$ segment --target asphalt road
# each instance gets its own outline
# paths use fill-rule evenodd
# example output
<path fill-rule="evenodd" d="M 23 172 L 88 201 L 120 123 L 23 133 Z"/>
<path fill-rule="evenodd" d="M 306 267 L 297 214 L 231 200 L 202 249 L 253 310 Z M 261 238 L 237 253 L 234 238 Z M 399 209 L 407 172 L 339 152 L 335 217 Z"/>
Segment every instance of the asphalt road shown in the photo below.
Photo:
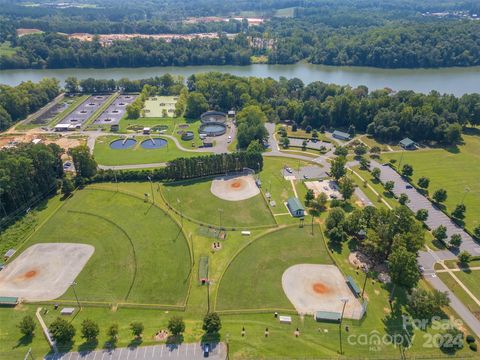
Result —
<path fill-rule="evenodd" d="M 166 359 L 185 360 L 198 360 L 207 358 L 214 360 L 225 360 L 227 357 L 227 349 L 225 343 L 220 343 L 211 349 L 208 357 L 205 356 L 204 351 L 201 344 L 197 343 L 173 345 L 161 345 L 140 347 L 122 348 L 117 348 L 113 350 L 102 350 L 87 352 L 71 352 L 60 354 L 47 355 L 44 359 L 47 360 L 138 360 L 162 360 Z"/>

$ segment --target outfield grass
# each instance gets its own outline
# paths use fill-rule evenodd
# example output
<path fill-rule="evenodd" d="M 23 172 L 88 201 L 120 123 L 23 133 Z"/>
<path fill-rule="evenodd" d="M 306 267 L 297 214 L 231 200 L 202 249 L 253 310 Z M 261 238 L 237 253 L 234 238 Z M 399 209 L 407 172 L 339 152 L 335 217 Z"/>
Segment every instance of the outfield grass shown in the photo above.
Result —
<path fill-rule="evenodd" d="M 190 258 L 188 244 L 178 226 L 161 209 L 146 203 L 141 199 L 111 191 L 87 189 L 76 193 L 52 218 L 31 237 L 26 246 L 44 242 L 88 243 L 95 247 L 94 254 L 76 280 L 77 284 L 76 288 L 79 298 L 84 301 L 103 301 L 111 303 L 121 302 L 175 305 L 184 305 L 189 284 Z M 65 300 L 74 300 L 74 293 L 69 289 L 61 298 Z"/>
<path fill-rule="evenodd" d="M 393 159 L 397 160 L 397 165 L 403 155 L 402 164 L 408 164 L 412 165 L 414 169 L 413 180 L 416 183 L 418 179 L 423 176 L 430 178 L 429 191 L 431 195 L 436 189 L 443 188 L 447 190 L 448 197 L 445 203 L 448 212 L 451 212 L 457 204 L 461 203 L 463 198 L 467 209 L 465 222 L 467 227 L 471 230 L 480 223 L 480 136 L 464 135 L 465 144 L 454 148 L 429 150 L 421 150 L 386 154 L 382 154 L 382 158 L 386 161 Z M 467 186 L 471 190 L 467 193 L 464 191 Z"/>
<path fill-rule="evenodd" d="M 196 180 L 165 184 L 162 189 L 165 198 L 170 205 L 176 209 L 183 212 L 187 216 L 201 222 L 212 225 L 230 227 L 269 226 L 274 226 L 275 222 L 262 196 L 258 195 L 249 199 L 241 201 L 228 201 L 218 198 L 211 193 L 210 189 L 213 178 L 201 180 Z"/>
<path fill-rule="evenodd" d="M 145 149 L 140 146 L 141 142 L 150 138 L 149 136 L 135 136 L 137 142 L 133 148 L 117 150 L 110 148 L 110 143 L 115 140 L 121 138 L 121 136 L 103 136 L 98 138 L 95 144 L 94 153 L 95 158 L 100 165 L 118 165 L 141 164 L 167 162 L 182 157 L 191 157 L 205 155 L 205 153 L 199 152 L 190 152 L 179 150 L 171 139 L 163 138 L 168 141 L 168 146 L 160 149 Z M 156 135 L 154 134 L 150 137 L 161 137 L 161 135 Z"/>
<path fill-rule="evenodd" d="M 297 225 L 271 232 L 255 240 L 241 251 L 230 264 L 221 280 L 219 287 L 216 306 L 217 310 L 268 309 L 295 309 L 284 293 L 281 282 L 282 275 L 286 269 L 293 265 L 306 263 L 323 264 L 332 264 L 326 250 L 318 226 L 312 237 L 309 227 L 299 228 Z"/>

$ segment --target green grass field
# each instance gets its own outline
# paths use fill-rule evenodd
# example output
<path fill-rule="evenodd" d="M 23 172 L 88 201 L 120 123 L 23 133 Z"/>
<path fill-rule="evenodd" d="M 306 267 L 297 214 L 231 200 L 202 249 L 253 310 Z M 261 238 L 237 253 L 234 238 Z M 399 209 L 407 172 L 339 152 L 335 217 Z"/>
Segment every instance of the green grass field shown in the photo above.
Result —
<path fill-rule="evenodd" d="M 437 273 L 437 275 L 448 287 L 462 302 L 466 306 L 468 307 L 470 311 L 480 314 L 480 307 L 462 288 L 453 278 L 451 275 L 445 272 Z M 456 272 L 454 273 L 457 277 L 473 294 L 478 299 L 480 299 L 480 285 L 478 280 L 480 274 L 477 270 L 467 272 Z"/>
<path fill-rule="evenodd" d="M 326 250 L 318 226 L 312 237 L 310 227 L 299 228 L 295 225 L 290 227 L 271 232 L 255 240 L 241 251 L 230 264 L 221 280 L 219 287 L 216 306 L 218 310 L 265 309 L 289 309 L 294 310 L 293 306 L 284 293 L 281 283 L 281 279 L 284 271 L 291 266 L 304 263 L 325 264 L 332 264 Z"/>
<path fill-rule="evenodd" d="M 413 181 L 416 183 L 418 179 L 423 176 L 430 178 L 429 191 L 431 195 L 436 189 L 443 188 L 447 190 L 448 198 L 445 204 L 449 213 L 453 210 L 457 204 L 461 203 L 463 198 L 467 209 L 465 222 L 467 227 L 472 230 L 476 226 L 480 224 L 480 136 L 464 135 L 465 144 L 454 148 L 429 150 L 421 150 L 397 153 L 383 154 L 382 158 L 386 161 L 394 158 L 399 163 L 403 154 L 402 164 L 409 164 L 413 166 L 414 170 Z M 464 189 L 469 188 L 468 194 Z"/>
<path fill-rule="evenodd" d="M 151 117 L 159 118 L 168 117 L 173 117 L 174 115 L 175 105 L 177 101 L 178 96 L 156 96 L 145 101 L 144 112 L 144 116 L 148 118 Z"/>
<path fill-rule="evenodd" d="M 92 244 L 95 248 L 95 252 L 77 279 L 77 294 L 81 300 L 115 303 L 119 302 L 176 305 L 183 305 L 189 284 L 190 260 L 188 244 L 178 226 L 159 208 L 147 204 L 140 198 L 110 191 L 88 189 L 75 193 L 51 219 L 32 236 L 25 246 L 43 242 L 67 242 Z M 73 301 L 74 295 L 70 289 L 61 299 Z"/>
<path fill-rule="evenodd" d="M 120 136 L 104 136 L 98 138 L 95 144 L 94 153 L 95 158 L 100 165 L 117 165 L 140 164 L 156 163 L 167 162 L 180 157 L 191 157 L 205 155 L 205 153 L 183 151 L 177 148 L 174 142 L 170 139 L 164 138 L 168 142 L 168 146 L 160 149 L 145 149 L 140 146 L 141 142 L 150 138 L 147 136 L 137 136 L 134 138 L 138 141 L 133 148 L 127 149 L 111 149 L 109 143 L 122 137 Z M 152 134 L 152 137 L 160 137 L 162 136 Z"/>
<path fill-rule="evenodd" d="M 219 225 L 229 227 L 274 226 L 275 222 L 262 196 L 258 195 L 252 198 L 241 201 L 228 201 L 218 198 L 211 193 L 211 185 L 213 178 L 202 180 L 197 180 L 166 184 L 161 188 L 164 196 L 170 205 L 176 209 L 183 212 L 189 217 L 206 224 Z"/>
<path fill-rule="evenodd" d="M 12 47 L 10 42 L 9 41 L 5 41 L 7 42 L 0 43 L 0 56 L 12 56 L 16 53 L 17 49 L 17 48 Z"/>

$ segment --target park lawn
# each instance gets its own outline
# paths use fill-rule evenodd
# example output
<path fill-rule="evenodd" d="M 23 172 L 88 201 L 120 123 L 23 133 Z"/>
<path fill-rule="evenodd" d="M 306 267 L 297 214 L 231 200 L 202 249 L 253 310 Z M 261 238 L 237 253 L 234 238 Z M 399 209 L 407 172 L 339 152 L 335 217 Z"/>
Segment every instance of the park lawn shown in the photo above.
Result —
<path fill-rule="evenodd" d="M 374 190 L 393 208 L 399 205 L 397 201 L 394 196 L 390 193 L 386 192 L 384 188 L 382 183 L 378 180 L 374 178 L 368 170 L 362 170 L 359 166 L 355 166 L 351 168 L 371 185 Z M 370 200 L 376 200 L 378 204 L 378 196 L 374 196 L 376 197 Z M 361 182 L 362 182 L 354 173 L 353 175 Z"/>
<path fill-rule="evenodd" d="M 429 191 L 431 195 L 436 189 L 443 188 L 447 190 L 448 197 L 445 203 L 448 212 L 451 212 L 457 204 L 461 203 L 463 198 L 467 209 L 465 221 L 467 229 L 473 230 L 480 222 L 480 136 L 468 135 L 463 135 L 465 144 L 454 148 L 427 150 L 408 151 L 397 153 L 382 154 L 382 158 L 386 161 L 394 159 L 399 163 L 401 158 L 402 164 L 409 164 L 413 166 L 414 171 L 413 178 L 413 182 L 417 182 L 420 177 L 424 176 L 430 178 Z M 465 190 L 468 187 L 470 190 L 467 194 Z"/>
<path fill-rule="evenodd" d="M 89 301 L 113 303 L 140 303 L 174 305 L 183 305 L 189 285 L 190 259 L 189 246 L 179 227 L 160 209 L 145 203 L 142 199 L 112 191 L 87 189 L 76 192 L 52 218 L 34 234 L 28 242 L 28 246 L 43 242 L 87 243 L 95 247 L 94 254 L 76 280 L 77 294 L 82 301 Z M 62 300 L 74 300 L 74 295 L 71 289 L 62 296 Z"/>
<path fill-rule="evenodd" d="M 237 254 L 229 265 L 221 280 L 218 291 L 216 303 L 216 310 L 245 310 L 272 309 L 272 313 L 276 309 L 283 309 L 294 310 L 293 306 L 284 293 L 281 281 L 284 271 L 293 265 L 306 263 L 313 264 L 332 264 L 326 250 L 318 226 L 314 232 L 314 236 L 311 235 L 311 228 L 307 226 L 300 228 L 296 225 L 274 231 L 255 239 Z"/>
<path fill-rule="evenodd" d="M 231 227 L 275 226 L 276 224 L 274 219 L 268 208 L 266 203 L 261 194 L 246 200 L 238 201 L 228 201 L 218 198 L 212 194 L 210 190 L 213 178 L 206 178 L 208 179 L 193 180 L 171 183 L 167 183 L 162 186 L 162 193 L 169 205 L 191 218 L 208 225 Z"/>
<path fill-rule="evenodd" d="M 388 152 L 392 150 L 397 151 L 403 149 L 396 143 L 389 144 L 387 143 L 381 142 L 369 135 L 364 135 L 360 137 L 360 140 L 366 144 L 369 148 L 375 147 L 376 146 L 380 148 L 382 152 Z"/>
<path fill-rule="evenodd" d="M 291 182 L 284 179 L 281 171 L 285 167 L 290 167 L 297 170 L 300 167 L 311 165 L 310 163 L 300 160 L 277 157 L 264 157 L 264 161 L 263 168 L 259 175 L 262 185 L 261 191 L 265 194 L 265 193 L 269 192 L 272 200 L 276 202 L 276 207 L 271 208 L 274 214 L 281 214 L 289 211 L 284 204 L 289 198 L 295 196 L 294 193 Z M 303 188 L 305 188 L 301 180 L 294 181 L 300 199 L 303 203 L 304 197 Z"/>
<path fill-rule="evenodd" d="M 111 149 L 110 144 L 111 142 L 120 138 L 120 136 L 104 136 L 97 138 L 94 150 L 94 156 L 97 162 L 102 165 L 119 165 L 142 164 L 167 162 L 182 157 L 192 157 L 205 155 L 205 153 L 197 152 L 190 152 L 179 150 L 171 139 L 163 138 L 169 143 L 166 147 L 159 149 L 145 149 L 140 146 L 141 142 L 150 138 L 147 136 L 135 136 L 137 142 L 133 148 L 127 149 Z M 158 137 L 162 138 L 161 135 L 153 135 L 150 137 Z"/>
<path fill-rule="evenodd" d="M 300 128 L 297 129 L 297 131 L 292 131 L 292 129 L 290 125 L 277 124 L 276 129 L 277 131 L 282 127 L 286 128 L 288 137 L 311 139 L 312 137 L 312 133 L 308 133 L 304 130 Z M 317 140 L 332 143 L 332 139 L 328 138 L 326 134 L 321 132 L 317 130 L 318 137 Z M 277 133 L 277 137 L 279 140 L 279 136 Z"/>
<path fill-rule="evenodd" d="M 457 297 L 461 300 L 464 305 L 468 307 L 471 312 L 475 313 L 480 314 L 480 307 L 460 286 L 454 279 L 451 275 L 445 272 L 437 272 L 437 275 Z M 477 270 L 473 270 L 469 272 L 458 271 L 454 273 L 457 277 L 473 294 L 478 299 L 480 299 L 480 285 L 478 281 L 480 274 Z"/>

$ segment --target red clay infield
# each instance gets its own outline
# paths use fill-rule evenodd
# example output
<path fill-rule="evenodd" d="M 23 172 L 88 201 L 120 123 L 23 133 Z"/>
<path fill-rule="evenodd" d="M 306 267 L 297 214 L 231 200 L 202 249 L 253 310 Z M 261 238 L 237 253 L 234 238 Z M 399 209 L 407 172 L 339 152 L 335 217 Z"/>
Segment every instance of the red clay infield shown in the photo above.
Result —
<path fill-rule="evenodd" d="M 316 283 L 314 284 L 313 285 L 313 289 L 315 293 L 321 294 L 325 294 L 329 292 L 330 292 L 330 290 L 325 284 L 321 283 Z"/>

